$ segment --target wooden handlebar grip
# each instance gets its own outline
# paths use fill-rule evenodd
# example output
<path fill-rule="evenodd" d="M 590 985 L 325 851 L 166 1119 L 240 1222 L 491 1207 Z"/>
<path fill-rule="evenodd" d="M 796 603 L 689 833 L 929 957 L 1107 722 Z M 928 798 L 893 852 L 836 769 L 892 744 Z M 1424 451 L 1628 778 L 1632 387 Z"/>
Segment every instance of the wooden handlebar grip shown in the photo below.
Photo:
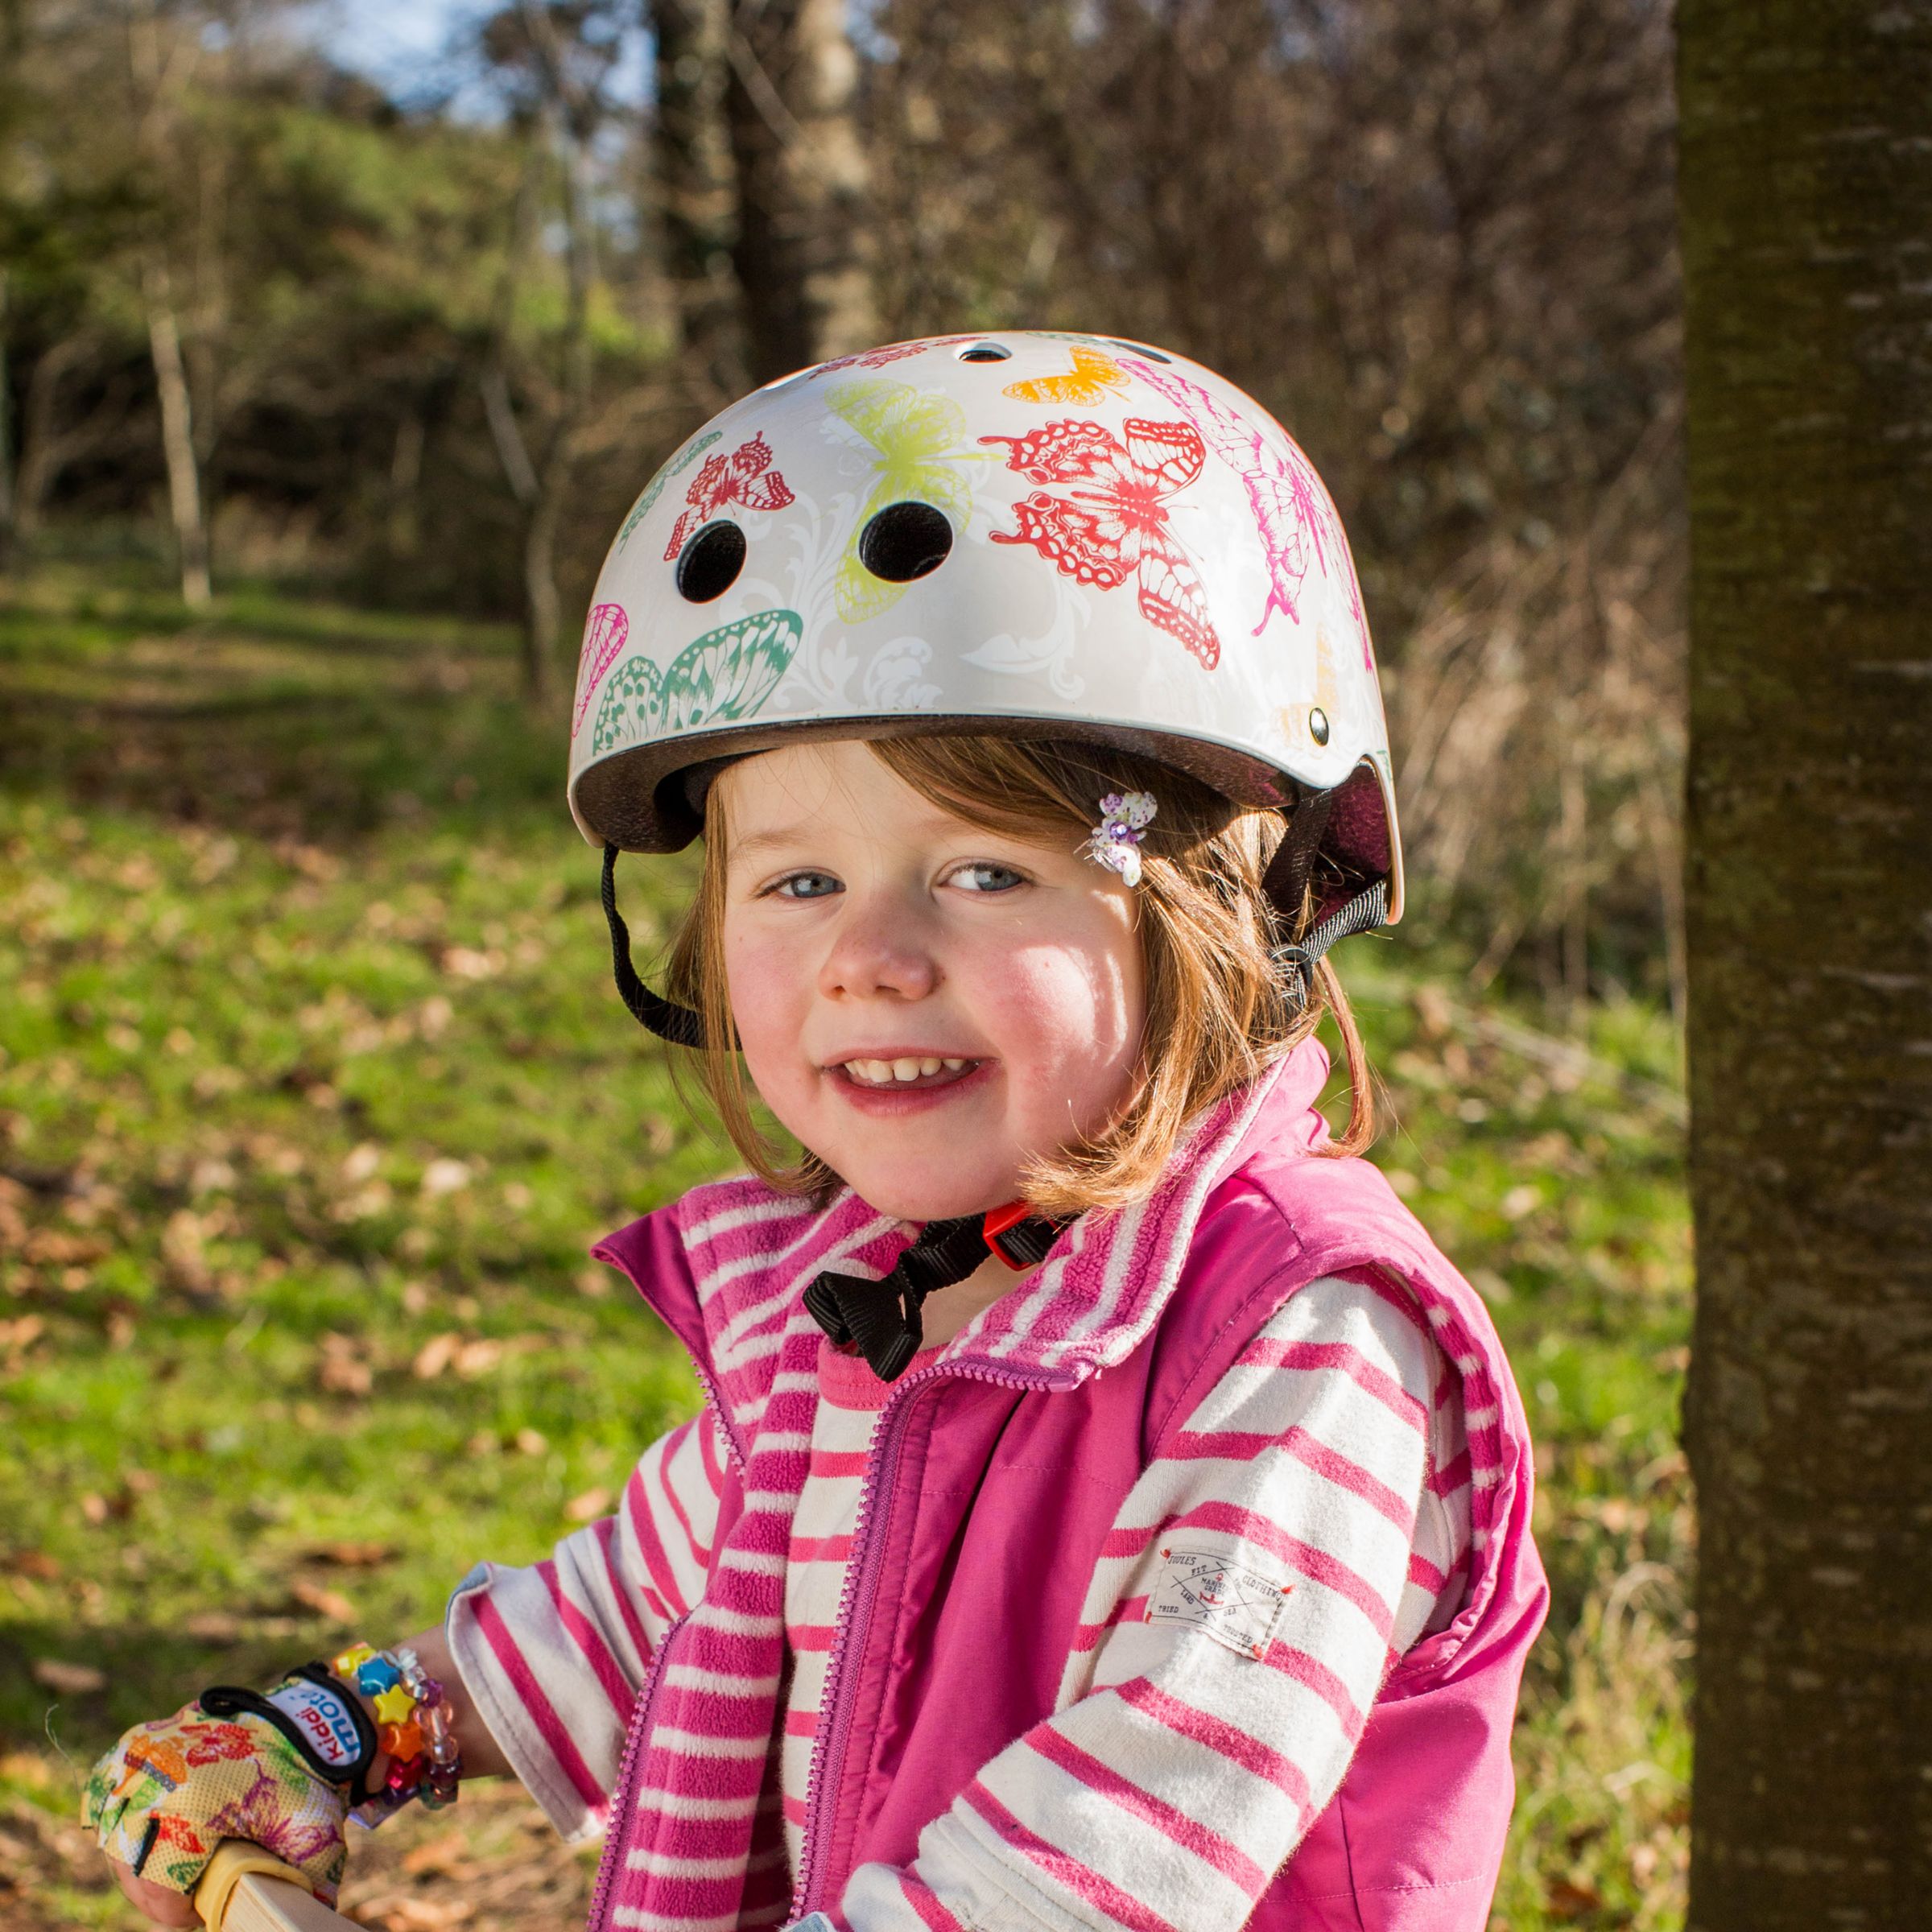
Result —
<path fill-rule="evenodd" d="M 219 1846 L 196 1889 L 192 1902 L 208 1932 L 357 1932 L 353 1922 L 336 1913 L 313 1897 L 302 1874 L 255 1845 L 231 1839 Z"/>

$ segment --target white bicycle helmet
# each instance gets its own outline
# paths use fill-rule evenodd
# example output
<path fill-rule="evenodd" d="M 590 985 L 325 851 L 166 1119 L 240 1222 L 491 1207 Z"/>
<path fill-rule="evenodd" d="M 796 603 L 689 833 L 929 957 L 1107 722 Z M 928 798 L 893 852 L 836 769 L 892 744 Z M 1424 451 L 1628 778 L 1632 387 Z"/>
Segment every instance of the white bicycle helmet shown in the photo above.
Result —
<path fill-rule="evenodd" d="M 802 737 L 979 733 L 1114 745 L 1182 769 L 1240 803 L 1280 808 L 1290 828 L 1266 885 L 1291 919 L 1312 879 L 1318 918 L 1286 963 L 1303 971 L 1339 936 L 1400 917 L 1402 876 L 1385 719 L 1356 575 L 1332 500 L 1294 440 L 1252 398 L 1212 372 L 1166 351 L 1124 341 L 1052 332 L 1006 332 L 904 342 L 819 365 L 771 383 L 720 414 L 674 454 L 646 486 L 606 555 L 587 621 L 572 712 L 568 799 L 584 836 L 605 848 L 605 898 L 626 1003 L 655 1032 L 695 1045 L 699 1021 L 638 984 L 613 900 L 616 853 L 678 850 L 701 830 L 704 776 L 720 761 Z"/>

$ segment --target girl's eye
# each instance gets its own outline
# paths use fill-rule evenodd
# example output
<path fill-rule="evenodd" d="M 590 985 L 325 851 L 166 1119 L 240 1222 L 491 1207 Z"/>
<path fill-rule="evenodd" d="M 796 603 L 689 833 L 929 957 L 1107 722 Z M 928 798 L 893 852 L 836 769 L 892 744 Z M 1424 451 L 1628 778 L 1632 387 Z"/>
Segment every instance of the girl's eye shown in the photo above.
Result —
<path fill-rule="evenodd" d="M 992 861 L 972 861 L 959 867 L 949 875 L 947 882 L 968 891 L 981 893 L 1003 893 L 1025 883 L 1024 875 L 1012 868 Z"/>
<path fill-rule="evenodd" d="M 775 895 L 799 900 L 811 899 L 833 895 L 843 890 L 840 881 L 831 874 L 815 872 L 802 872 L 790 876 L 778 881 L 770 890 Z"/>

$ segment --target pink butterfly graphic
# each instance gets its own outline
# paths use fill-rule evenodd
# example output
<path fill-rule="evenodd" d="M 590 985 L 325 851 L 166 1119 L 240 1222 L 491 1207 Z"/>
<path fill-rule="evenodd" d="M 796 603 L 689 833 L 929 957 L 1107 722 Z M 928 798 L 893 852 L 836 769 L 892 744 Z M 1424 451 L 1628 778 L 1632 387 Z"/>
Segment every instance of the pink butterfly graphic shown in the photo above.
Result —
<path fill-rule="evenodd" d="M 853 366 L 875 369 L 888 365 L 892 362 L 932 349 L 980 339 L 972 336 L 952 335 L 888 345 L 828 361 L 812 369 L 808 374 L 812 380 Z"/>
<path fill-rule="evenodd" d="M 795 496 L 778 471 L 770 469 L 774 454 L 761 433 L 741 445 L 728 456 L 715 454 L 706 460 L 687 489 L 686 503 L 672 530 L 664 555 L 667 562 L 675 559 L 688 535 L 723 510 L 733 506 L 758 510 L 776 510 L 792 503 Z"/>
<path fill-rule="evenodd" d="M 1009 446 L 1008 468 L 1038 484 L 1068 486 L 1064 497 L 1039 489 L 1015 505 L 1017 533 L 991 532 L 994 543 L 1030 544 L 1065 576 L 1108 590 L 1135 576 L 1141 612 L 1153 623 L 1178 639 L 1208 669 L 1218 664 L 1220 648 L 1196 565 L 1170 529 L 1166 500 L 1197 478 L 1206 460 L 1202 438 L 1189 424 L 1130 419 L 1123 425 L 1124 444 L 1098 423 L 1066 420 L 1018 437 L 985 436 L 980 440 Z"/>
<path fill-rule="evenodd" d="M 1276 610 L 1298 621 L 1297 598 L 1312 560 L 1328 576 L 1338 559 L 1347 571 L 1351 605 L 1367 670 L 1375 668 L 1358 581 L 1334 508 L 1311 464 L 1290 438 L 1279 451 L 1203 386 L 1140 358 L 1123 356 L 1121 365 L 1150 385 L 1193 423 L 1218 456 L 1241 477 L 1270 572 L 1270 591 L 1253 634 L 1259 636 Z"/>
<path fill-rule="evenodd" d="M 250 1789 L 208 1819 L 207 1828 L 213 1838 L 240 1838 L 258 1845 L 291 1865 L 300 1866 L 328 1848 L 341 1835 L 337 1827 L 325 1819 L 306 1823 L 289 1814 L 289 1800 L 266 1773 L 258 1773 Z"/>
<path fill-rule="evenodd" d="M 571 736 L 574 739 L 580 730 L 592 697 L 605 671 L 628 641 L 628 618 L 623 606 L 614 602 L 593 605 L 588 617 L 580 651 L 580 670 Z"/>

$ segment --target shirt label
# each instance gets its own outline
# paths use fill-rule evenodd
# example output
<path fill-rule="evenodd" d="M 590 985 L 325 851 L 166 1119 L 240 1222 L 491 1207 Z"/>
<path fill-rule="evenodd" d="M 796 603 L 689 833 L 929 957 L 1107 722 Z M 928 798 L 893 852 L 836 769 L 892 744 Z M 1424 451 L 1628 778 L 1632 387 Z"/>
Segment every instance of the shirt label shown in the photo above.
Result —
<path fill-rule="evenodd" d="M 1232 1650 L 1257 1658 L 1265 1656 L 1282 1612 L 1290 1588 L 1208 1550 L 1166 1545 L 1160 1549 L 1161 1569 L 1147 1603 L 1146 1619 L 1150 1624 L 1193 1627 Z"/>
<path fill-rule="evenodd" d="M 305 1679 L 292 1679 L 266 1694 L 266 1701 L 284 1714 L 322 1763 L 332 1769 L 348 1772 L 357 1763 L 362 1748 L 357 1728 L 341 1695 L 326 1686 Z"/>

